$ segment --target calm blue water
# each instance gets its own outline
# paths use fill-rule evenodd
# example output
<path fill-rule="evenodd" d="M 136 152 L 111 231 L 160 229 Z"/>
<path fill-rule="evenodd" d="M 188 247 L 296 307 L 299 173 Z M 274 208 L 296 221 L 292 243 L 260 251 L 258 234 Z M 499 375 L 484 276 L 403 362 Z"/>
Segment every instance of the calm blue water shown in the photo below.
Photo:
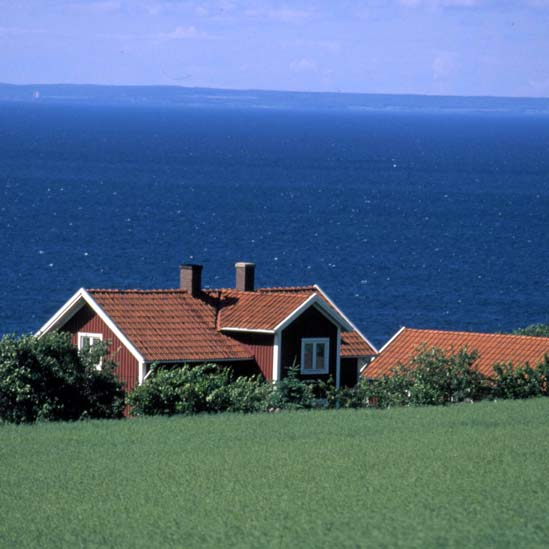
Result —
<path fill-rule="evenodd" d="M 318 283 L 374 342 L 380 345 L 401 326 L 492 331 L 504 331 L 535 322 L 549 322 L 549 117 L 542 115 L 482 113 L 437 113 L 314 111 L 283 109 L 102 106 L 0 102 L 0 333 L 34 331 L 79 287 L 157 288 L 177 286 L 179 262 L 203 262 L 205 285 L 229 287 L 234 284 L 233 263 L 238 260 L 256 261 L 259 286 Z"/>

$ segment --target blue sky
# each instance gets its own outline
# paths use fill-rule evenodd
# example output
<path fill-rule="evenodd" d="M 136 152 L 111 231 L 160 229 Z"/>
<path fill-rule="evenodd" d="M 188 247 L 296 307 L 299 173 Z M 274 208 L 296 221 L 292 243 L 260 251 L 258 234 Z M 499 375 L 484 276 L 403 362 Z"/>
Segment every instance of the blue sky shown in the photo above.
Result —
<path fill-rule="evenodd" d="M 0 82 L 34 83 L 150 84 L 287 90 L 549 97 L 549 0 L 395 0 L 279 1 L 213 0 L 208 2 L 171 0 L 0 0 Z"/>

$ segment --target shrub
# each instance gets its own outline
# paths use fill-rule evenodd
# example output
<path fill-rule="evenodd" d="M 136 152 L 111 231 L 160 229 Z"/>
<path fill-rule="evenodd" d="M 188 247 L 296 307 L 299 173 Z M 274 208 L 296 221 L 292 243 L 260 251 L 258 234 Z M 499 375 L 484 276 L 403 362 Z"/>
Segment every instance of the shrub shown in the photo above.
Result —
<path fill-rule="evenodd" d="M 332 382 L 311 382 L 299 380 L 299 368 L 290 369 L 288 376 L 275 384 L 266 382 L 262 377 L 233 377 L 231 370 L 211 364 L 191 366 L 187 365 L 170 368 L 157 368 L 145 382 L 133 390 L 128 400 L 133 412 L 138 415 L 161 415 L 231 412 L 249 413 L 283 409 L 293 410 L 308 409 L 321 405 L 325 407 L 334 407 L 338 395 Z"/>
<path fill-rule="evenodd" d="M 334 381 L 330 376 L 327 381 L 319 380 L 304 382 L 310 384 L 315 399 L 313 403 L 314 407 L 319 408 L 327 408 L 332 409 L 341 407 L 340 401 L 344 391 L 347 388 L 336 388 Z"/>
<path fill-rule="evenodd" d="M 469 399 L 475 400 L 481 398 L 486 392 L 486 379 L 472 367 L 478 356 L 476 351 L 469 352 L 465 347 L 456 352 L 448 352 L 436 347 L 430 348 L 424 346 L 419 349 L 419 353 L 412 359 L 410 365 L 399 364 L 387 375 L 378 380 L 373 380 L 363 390 L 365 395 L 361 398 L 375 398 L 378 406 L 383 407 L 398 405 L 438 405 L 463 401 Z"/>
<path fill-rule="evenodd" d="M 228 388 L 228 392 L 230 396 L 230 404 L 226 411 L 232 412 L 251 413 L 268 411 L 271 405 L 271 395 L 273 391 L 273 386 L 265 381 L 263 377 L 238 377 Z"/>
<path fill-rule="evenodd" d="M 522 335 L 540 337 L 549 337 L 549 325 L 545 324 L 537 323 L 539 324 L 532 324 L 524 328 L 520 328 L 513 331 L 512 333 L 516 335 Z"/>
<path fill-rule="evenodd" d="M 549 396 L 549 356 L 546 355 L 543 361 L 535 367 L 532 367 L 527 363 L 521 366 L 514 366 L 510 363 L 504 364 L 495 364 L 494 367 L 495 376 L 492 380 L 492 392 L 494 397 L 506 399 L 521 399 L 544 395 Z"/>
<path fill-rule="evenodd" d="M 18 423 L 33 422 L 37 420 L 74 420 L 84 418 L 116 418 L 122 416 L 124 405 L 124 392 L 122 386 L 113 374 L 114 364 L 104 360 L 101 372 L 95 366 L 106 353 L 106 348 L 103 344 L 84 352 L 78 352 L 72 343 L 69 334 L 52 332 L 44 335 L 40 338 L 29 335 L 18 338 L 14 336 L 4 336 L 0 342 L 0 420 Z"/>
<path fill-rule="evenodd" d="M 549 354 L 545 354 L 543 360 L 537 366 L 538 373 L 540 377 L 542 394 L 544 396 L 549 396 Z"/>
<path fill-rule="evenodd" d="M 192 366 L 185 365 L 178 367 L 157 369 L 144 383 L 133 390 L 129 397 L 129 403 L 132 407 L 135 414 L 156 415 L 189 414 L 203 412 L 219 411 L 228 406 L 228 400 L 224 392 L 224 387 L 229 383 L 230 373 L 227 369 L 221 369 L 211 364 Z"/>
<path fill-rule="evenodd" d="M 162 415 L 231 412 L 248 413 L 278 410 L 305 410 L 315 408 L 365 408 L 373 405 L 384 408 L 391 406 L 414 405 L 440 405 L 495 396 L 502 398 L 524 398 L 538 394 L 549 394 L 549 357 L 535 369 L 512 369 L 511 365 L 501 365 L 498 370 L 500 377 L 489 380 L 473 368 L 478 353 L 463 348 L 456 352 L 423 346 L 408 366 L 398 364 L 390 374 L 377 380 L 361 380 L 355 387 L 336 389 L 333 381 L 301 380 L 298 367 L 290 368 L 287 376 L 275 384 L 266 382 L 262 377 L 233 377 L 232 370 L 211 364 L 196 366 L 181 366 L 170 368 L 157 368 L 145 382 L 130 394 L 129 401 L 134 413 L 140 415 Z"/>
<path fill-rule="evenodd" d="M 241 377 L 234 379 L 229 368 L 221 368 L 213 364 L 191 366 L 186 365 L 169 368 L 158 368 L 142 385 L 135 388 L 129 396 L 128 402 L 132 407 L 132 412 L 138 415 L 171 415 L 178 414 L 215 413 L 227 411 L 248 413 L 268 410 L 272 387 L 259 377 Z"/>
<path fill-rule="evenodd" d="M 375 397 L 374 385 L 369 380 L 361 379 L 354 387 L 344 387 L 337 390 L 335 399 L 338 406 L 342 408 L 365 408 L 371 406 Z"/>
<path fill-rule="evenodd" d="M 299 377 L 299 368 L 294 366 L 288 370 L 288 375 L 277 382 L 271 394 L 271 408 L 296 410 L 301 409 L 310 409 L 314 407 L 316 401 L 313 384 L 303 381 Z"/>
<path fill-rule="evenodd" d="M 437 348 L 428 349 L 424 346 L 421 351 L 412 361 L 414 383 L 411 389 L 410 399 L 412 404 L 443 404 L 453 402 L 460 402 L 469 399 L 475 400 L 482 396 L 486 378 L 472 367 L 478 356 L 477 351 L 468 352 L 466 346 L 453 354 Z"/>

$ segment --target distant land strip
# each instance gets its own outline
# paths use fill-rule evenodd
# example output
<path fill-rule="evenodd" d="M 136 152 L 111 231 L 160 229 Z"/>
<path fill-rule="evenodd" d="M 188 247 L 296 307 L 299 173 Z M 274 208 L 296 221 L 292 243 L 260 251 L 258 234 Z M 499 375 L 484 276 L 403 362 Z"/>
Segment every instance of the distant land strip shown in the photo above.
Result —
<path fill-rule="evenodd" d="M 251 90 L 235 90 L 170 86 L 112 86 L 61 84 L 39 84 L 17 85 L 0 83 L 0 102 L 16 102 L 94 104 L 110 105 L 253 108 L 274 109 L 374 111 L 427 112 L 431 111 L 542 114 L 549 115 L 549 98 L 517 98 L 474 96 L 453 96 L 374 94 Z"/>

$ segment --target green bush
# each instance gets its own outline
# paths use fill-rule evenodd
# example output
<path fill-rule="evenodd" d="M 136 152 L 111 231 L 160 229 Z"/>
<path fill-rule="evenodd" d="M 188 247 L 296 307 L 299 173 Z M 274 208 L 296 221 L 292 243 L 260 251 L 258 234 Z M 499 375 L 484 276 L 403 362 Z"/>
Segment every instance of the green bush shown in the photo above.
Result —
<path fill-rule="evenodd" d="M 195 366 L 181 366 L 169 368 L 157 368 L 147 380 L 130 394 L 129 403 L 136 415 L 162 415 L 231 412 L 249 413 L 282 410 L 304 410 L 316 408 L 363 408 L 371 406 L 382 407 L 412 405 L 441 405 L 491 397 L 506 398 L 524 398 L 541 394 L 549 395 L 549 357 L 535 369 L 527 367 L 514 369 L 509 365 L 495 366 L 496 378 L 487 379 L 472 367 L 478 356 L 477 352 L 463 348 L 456 352 L 423 346 L 412 360 L 410 365 L 397 365 L 390 374 L 376 380 L 362 380 L 355 387 L 336 389 L 333 381 L 301 380 L 298 367 L 290 368 L 287 376 L 274 385 L 258 377 L 234 377 L 232 371 L 212 364 Z"/>
<path fill-rule="evenodd" d="M 290 369 L 288 376 L 275 384 L 266 382 L 262 377 L 233 377 L 231 370 L 211 364 L 190 366 L 186 365 L 169 368 L 157 368 L 145 382 L 133 390 L 128 400 L 134 414 L 139 415 L 163 415 L 230 412 L 248 413 L 281 410 L 298 410 L 319 407 L 335 407 L 337 392 L 332 382 L 312 382 L 299 380 L 299 368 Z"/>
<path fill-rule="evenodd" d="M 336 406 L 343 408 L 354 408 L 354 409 L 370 407 L 374 402 L 375 394 L 374 385 L 369 380 L 361 379 L 354 387 L 343 387 L 336 391 L 335 400 Z"/>
<path fill-rule="evenodd" d="M 186 365 L 169 368 L 158 368 L 142 385 L 135 388 L 129 396 L 128 401 L 135 415 L 171 415 L 178 414 L 215 413 L 227 411 L 248 413 L 267 410 L 270 403 L 271 386 L 258 377 L 241 377 L 234 379 L 230 369 L 219 367 L 213 364 L 191 366 Z"/>
<path fill-rule="evenodd" d="M 549 337 L 549 325 L 545 324 L 537 323 L 539 324 L 532 324 L 524 328 L 515 329 L 512 333 L 515 335 L 522 335 L 540 337 Z"/>
<path fill-rule="evenodd" d="M 117 418 L 122 416 L 124 405 L 124 392 L 122 386 L 113 373 L 115 365 L 105 360 L 101 370 L 97 370 L 96 365 L 106 352 L 106 348 L 103 344 L 84 352 L 78 352 L 71 342 L 70 334 L 51 332 L 39 338 L 29 335 L 20 337 L 4 336 L 0 341 L 0 420 L 18 423 L 26 423 L 41 420 L 75 420 L 85 418 Z"/>
<path fill-rule="evenodd" d="M 423 346 L 411 361 L 410 365 L 399 364 L 387 375 L 380 379 L 371 381 L 364 389 L 364 398 L 375 399 L 377 406 L 384 407 L 399 405 L 439 405 L 482 398 L 486 393 L 486 378 L 472 367 L 479 354 L 475 351 L 469 352 L 465 347 L 456 352 L 448 352 L 436 347 L 430 348 Z"/>
<path fill-rule="evenodd" d="M 495 375 L 492 379 L 492 393 L 494 397 L 506 399 L 522 399 L 545 395 L 549 397 L 549 356 L 545 355 L 544 360 L 534 368 L 527 363 L 521 366 L 513 366 L 511 363 L 494 365 L 494 369 Z"/>
<path fill-rule="evenodd" d="M 261 377 L 239 377 L 229 385 L 228 390 L 230 401 L 227 411 L 244 413 L 263 412 L 268 411 L 272 405 L 271 398 L 273 390 L 272 384 L 268 383 Z"/>
<path fill-rule="evenodd" d="M 271 401 L 270 399 L 271 408 L 296 410 L 301 409 L 310 409 L 314 407 L 316 399 L 313 384 L 303 381 L 299 377 L 299 367 L 294 366 L 288 370 L 288 375 L 276 383 L 271 394 Z"/>
<path fill-rule="evenodd" d="M 230 372 L 226 369 L 221 369 L 209 364 L 191 367 L 187 365 L 179 367 L 157 369 L 143 384 L 135 388 L 129 396 L 129 403 L 132 408 L 133 413 L 140 415 L 161 415 L 188 414 L 217 411 L 223 410 L 228 404 L 224 389 L 229 382 Z"/>

